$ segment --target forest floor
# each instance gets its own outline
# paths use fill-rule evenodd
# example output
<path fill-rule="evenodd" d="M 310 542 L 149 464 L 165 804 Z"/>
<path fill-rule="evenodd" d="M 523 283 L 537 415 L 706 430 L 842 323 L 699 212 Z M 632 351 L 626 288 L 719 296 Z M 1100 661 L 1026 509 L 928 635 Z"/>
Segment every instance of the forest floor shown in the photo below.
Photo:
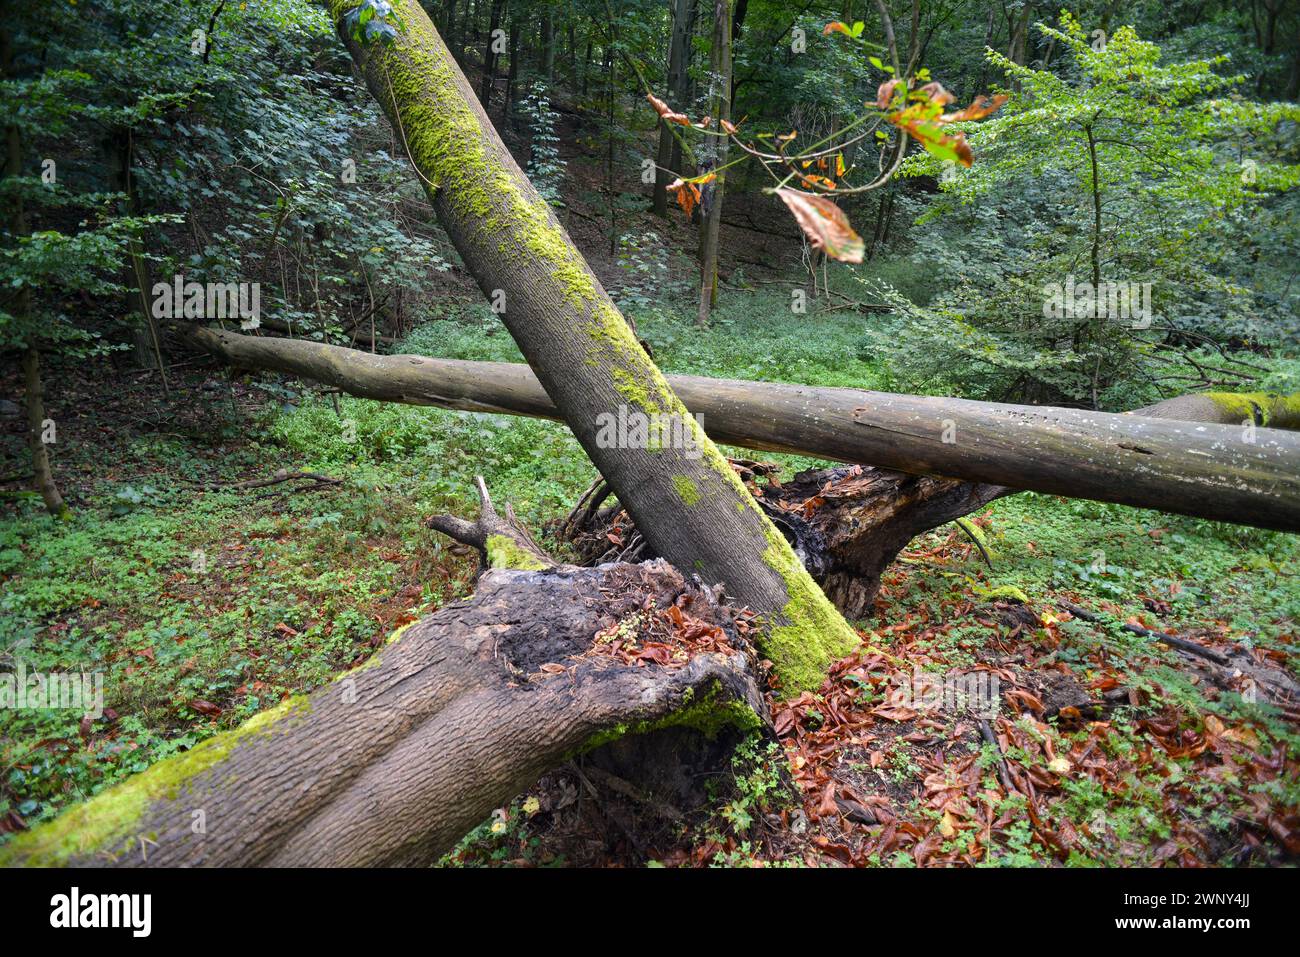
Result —
<path fill-rule="evenodd" d="M 1129 619 L 1241 656 L 1246 668 L 1300 670 L 1300 538 L 1085 501 L 1026 494 L 998 501 L 978 515 L 993 567 L 953 525 L 918 538 L 889 572 L 860 654 L 839 663 L 820 692 L 773 704 L 778 741 L 747 740 L 700 809 L 667 809 L 614 792 L 576 764 L 553 773 L 477 829 L 445 863 L 453 865 L 1032 864 L 1278 863 L 1300 853 L 1300 716 L 1250 693 L 1245 677 L 1119 629 Z M 268 376 L 236 377 L 199 359 L 172 368 L 167 398 L 154 374 L 125 372 L 105 361 L 49 370 L 50 414 L 59 426 L 53 461 L 75 514 L 63 523 L 46 517 L 31 499 L 7 498 L 0 514 L 0 646 L 30 671 L 102 672 L 108 710 L 95 722 L 66 711 L 0 711 L 0 831 L 15 832 L 362 660 L 396 627 L 471 592 L 476 556 L 422 528 L 422 517 L 447 510 L 469 513 L 477 473 L 535 529 L 565 512 L 595 474 L 569 433 L 556 423 L 378 404 L 324 393 Z M 829 308 L 793 320 L 780 290 L 729 291 L 710 331 L 695 331 L 688 316 L 648 308 L 637 321 L 667 371 L 886 388 L 888 371 L 858 353 L 863 317 Z M 401 348 L 459 358 L 519 360 L 513 343 L 492 317 L 473 309 L 432 317 Z M 908 707 L 916 670 L 996 675 L 1002 702 L 987 743 L 969 710 Z M 0 417 L 8 490 L 22 486 L 22 421 Z M 283 470 L 329 474 L 339 485 L 301 479 L 248 487 Z M 1107 616 L 1101 625 L 1069 619 L 1063 599 Z M 788 474 L 818 462 L 774 455 Z M 9 372 L 0 393 L 19 400 L 22 387 Z"/>
<path fill-rule="evenodd" d="M 772 703 L 777 739 L 749 738 L 708 785 L 709 801 L 685 810 L 638 799 L 578 761 L 554 772 L 475 829 L 443 863 L 450 866 L 975 865 L 1272 864 L 1300 855 L 1300 715 L 1251 692 L 1250 674 L 1300 673 L 1300 537 L 1103 504 L 1026 493 L 997 501 L 976 516 L 993 565 L 952 525 L 917 538 L 888 573 L 860 653 L 838 663 L 819 692 Z M 272 376 L 238 376 L 201 358 L 171 367 L 166 397 L 156 376 L 107 358 L 47 368 L 48 413 L 59 426 L 51 456 L 73 517 L 56 522 L 20 492 L 28 470 L 22 417 L 0 407 L 0 668 L 103 674 L 106 712 L 94 722 L 68 711 L 0 710 L 0 839 L 363 661 L 396 628 L 472 592 L 477 556 L 422 526 L 434 512 L 472 513 L 476 474 L 534 530 L 565 514 L 596 474 L 567 429 L 553 422 L 369 403 Z M 849 308 L 865 287 L 848 280 L 794 316 L 789 291 L 803 286 L 796 227 L 741 186 L 728 204 L 721 303 L 709 330 L 694 329 L 690 262 L 695 230 L 677 213 L 667 225 L 645 211 L 642 197 L 605 189 L 599 143 L 570 116 L 560 130 L 569 175 L 561 218 L 667 372 L 891 390 L 896 384 L 865 338 L 888 319 Z M 517 348 L 463 273 L 453 270 L 400 351 L 467 359 L 521 361 Z M 919 675 L 996 677 L 1002 704 L 983 729 L 968 707 L 915 708 Z M 1122 630 L 1129 620 L 1238 656 L 1227 670 Z M 866 269 L 919 301 L 928 287 L 903 260 L 879 259 Z M 16 370 L 0 371 L 0 398 L 22 402 Z M 826 463 L 773 454 L 785 476 Z M 1101 624 L 1070 619 L 1062 600 L 1104 615 Z M 280 472 L 322 474 L 341 481 L 276 480 Z M 628 245 L 608 244 L 610 208 Z"/>

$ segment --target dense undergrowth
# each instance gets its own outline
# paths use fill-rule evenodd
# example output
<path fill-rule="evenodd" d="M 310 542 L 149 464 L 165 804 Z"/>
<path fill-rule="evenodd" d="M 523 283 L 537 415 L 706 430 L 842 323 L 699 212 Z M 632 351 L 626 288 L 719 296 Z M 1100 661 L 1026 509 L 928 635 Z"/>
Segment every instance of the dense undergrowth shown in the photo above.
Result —
<path fill-rule="evenodd" d="M 261 378 L 228 383 L 213 369 L 188 375 L 154 422 L 134 421 L 91 380 L 68 381 L 63 400 L 82 408 L 57 458 L 76 509 L 67 522 L 45 517 L 32 500 L 18 500 L 0 520 L 0 643 L 30 671 L 103 672 L 107 711 L 97 722 L 59 711 L 4 711 L 0 810 L 10 830 L 46 819 L 67 805 L 361 661 L 395 627 L 471 591 L 474 557 L 422 528 L 421 517 L 440 510 L 470 511 L 472 479 L 478 474 L 534 528 L 564 512 L 593 478 L 591 467 L 565 428 L 550 422 L 371 403 Z M 1057 597 L 1213 641 L 1236 640 L 1295 661 L 1295 622 L 1300 615 L 1295 537 L 1103 504 L 1027 494 L 998 501 L 977 518 L 993 558 L 992 570 L 951 526 L 922 537 L 894 568 L 876 620 L 864 624 L 869 641 L 947 668 L 983 661 L 1007 631 L 998 621 L 999 598 L 1018 593 L 1041 625 L 1016 636 L 1084 682 L 1119 662 L 1140 670 L 1144 705 L 1111 726 L 1128 748 L 1151 749 L 1144 718 L 1174 706 L 1191 729 L 1211 715 L 1250 725 L 1290 763 L 1300 755 L 1300 740 L 1267 708 L 1215 699 L 1182 676 L 1171 656 L 1112 628 L 1058 622 Z M 834 310 L 789 321 L 781 292 L 731 292 L 708 332 L 663 309 L 638 316 L 639 328 L 667 372 L 889 388 L 889 370 L 860 354 L 861 317 Z M 817 821 L 802 810 L 780 754 L 754 742 L 742 751 L 734 780 L 718 782 L 715 808 L 666 847 L 639 856 L 668 863 L 825 860 Z M 573 862 L 572 835 L 552 794 L 538 792 L 497 813 L 451 861 Z M 515 345 L 488 314 L 471 311 L 431 318 L 402 346 L 409 351 L 472 359 L 517 360 Z M 924 757 L 903 741 L 876 762 L 897 814 L 923 813 Z M 344 480 L 339 486 L 220 487 L 281 469 L 317 471 Z M 1030 834 L 990 841 L 979 863 L 1053 858 Z M 1143 854 L 1101 845 L 1077 850 L 1077 862 L 1149 860 L 1160 842 L 1142 841 Z M 1207 782 L 1184 804 L 1194 816 L 1243 798 Z M 1277 815 L 1300 806 L 1293 779 L 1258 786 Z M 784 739 L 797 764 L 799 743 L 789 729 L 822 722 L 815 697 L 801 700 Z M 1092 813 L 1101 805 L 1081 781 L 1054 814 Z M 865 854 L 862 863 L 916 862 L 903 846 Z M 1132 787 L 1158 807 L 1163 780 L 1132 779 Z M 128 452 L 107 465 L 102 443 L 125 436 Z M 776 455 L 788 473 L 817 463 Z"/>

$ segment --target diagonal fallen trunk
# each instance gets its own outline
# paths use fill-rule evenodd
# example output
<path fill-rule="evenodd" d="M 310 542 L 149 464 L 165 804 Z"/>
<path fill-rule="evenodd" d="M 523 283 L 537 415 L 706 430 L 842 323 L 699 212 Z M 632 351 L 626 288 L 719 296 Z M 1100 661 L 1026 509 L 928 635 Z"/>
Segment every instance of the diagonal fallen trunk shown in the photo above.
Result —
<path fill-rule="evenodd" d="M 1144 411 L 1168 417 L 1012 405 L 854 390 L 669 375 L 668 383 L 715 441 L 753 449 L 794 453 L 936 477 L 955 477 L 980 483 L 1118 503 L 1273 529 L 1300 531 L 1300 434 L 1242 424 L 1228 401 L 1171 402 Z M 526 365 L 378 355 L 317 343 L 257 337 L 193 326 L 187 333 L 196 344 L 234 365 L 300 375 L 366 398 L 464 410 L 559 418 L 556 408 Z M 1239 424 L 1187 423 L 1173 416 L 1205 413 L 1218 408 Z"/>
<path fill-rule="evenodd" d="M 501 309 L 500 318 L 570 430 L 664 558 L 711 581 L 724 581 L 736 600 L 765 616 L 765 629 L 757 639 L 791 693 L 819 685 L 829 664 L 858 645 L 858 636 L 816 586 L 787 544 L 732 473 L 722 455 L 691 418 L 542 197 L 519 169 L 421 5 L 411 0 L 399 0 L 366 8 L 383 23 L 391 15 L 389 43 L 366 39 L 357 0 L 317 0 L 325 7 L 372 95 L 384 111 L 423 184 L 435 213 L 483 294 Z M 605 441 L 601 421 L 629 409 L 666 427 L 674 437 L 659 441 Z"/>
<path fill-rule="evenodd" d="M 579 753 L 614 745 L 627 736 L 683 735 L 702 739 L 762 727 L 767 720 L 755 659 L 748 645 L 749 620 L 663 562 L 583 568 L 553 565 L 528 538 L 518 538 L 484 499 L 484 520 L 473 525 L 439 521 L 496 556 L 471 600 L 454 603 L 394 634 L 371 660 L 309 696 L 295 698 L 125 781 L 0 848 L 0 864 L 155 866 L 304 866 L 427 865 L 544 773 Z"/>

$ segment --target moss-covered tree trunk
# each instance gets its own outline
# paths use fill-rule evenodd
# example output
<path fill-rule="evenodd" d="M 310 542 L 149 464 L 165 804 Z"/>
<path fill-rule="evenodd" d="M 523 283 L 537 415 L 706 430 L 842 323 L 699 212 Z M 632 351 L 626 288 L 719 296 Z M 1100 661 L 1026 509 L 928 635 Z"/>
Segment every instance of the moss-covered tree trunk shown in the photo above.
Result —
<path fill-rule="evenodd" d="M 666 733 L 692 747 L 755 730 L 767 720 L 756 663 L 733 610 L 664 562 L 584 568 L 558 567 L 492 510 L 484 492 L 484 516 L 475 524 L 443 516 L 439 526 L 494 557 L 472 600 L 456 603 L 396 633 L 369 661 L 307 697 L 296 697 L 128 779 L 0 848 L 0 865 L 65 866 L 415 866 L 433 863 L 476 825 L 564 761 L 635 735 Z M 597 636 L 614 633 L 681 642 L 681 659 L 667 664 L 624 660 Z M 710 646 L 690 646 L 685 637 L 702 629 L 715 636 Z"/>
<path fill-rule="evenodd" d="M 502 319 L 568 426 L 659 553 L 678 567 L 709 582 L 723 582 L 733 599 L 766 617 L 769 626 L 760 648 L 774 663 L 786 693 L 819 685 L 826 665 L 856 647 L 857 636 L 808 575 L 784 538 L 764 515 L 649 358 L 571 240 L 505 148 L 465 78 L 420 6 L 408 0 L 396 5 L 407 26 L 392 45 L 346 43 L 372 91 L 398 130 L 426 187 L 438 217 L 484 293 L 502 309 Z M 643 441 L 635 428 L 610 442 L 609 416 L 620 417 L 627 423 L 653 422 L 662 427 L 661 441 Z M 325 4 L 337 24 L 355 4 L 345 0 Z"/>

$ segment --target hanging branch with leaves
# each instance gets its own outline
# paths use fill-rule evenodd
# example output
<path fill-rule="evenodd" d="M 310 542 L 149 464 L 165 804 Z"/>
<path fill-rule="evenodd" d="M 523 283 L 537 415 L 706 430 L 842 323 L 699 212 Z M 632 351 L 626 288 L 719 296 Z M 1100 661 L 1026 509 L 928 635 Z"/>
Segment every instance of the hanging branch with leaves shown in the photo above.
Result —
<path fill-rule="evenodd" d="M 837 198 L 874 191 L 887 183 L 899 169 L 911 139 L 937 158 L 970 167 L 974 158 L 963 132 L 950 130 L 951 125 L 982 119 L 997 110 L 1006 100 L 1006 95 L 980 96 L 966 108 L 948 114 L 943 111 L 955 98 L 923 68 L 908 78 L 900 75 L 897 46 L 891 20 L 882 0 L 876 2 L 887 44 L 883 46 L 863 40 L 864 22 L 858 21 L 851 26 L 837 20 L 826 25 L 822 35 L 840 34 L 868 48 L 885 53 L 891 62 L 885 64 L 876 53 L 868 53 L 868 63 L 887 76 L 862 114 L 840 130 L 797 152 L 792 150 L 799 130 L 781 134 L 762 133 L 747 141 L 740 136 L 739 125 L 723 120 L 714 131 L 711 116 L 695 122 L 650 92 L 646 98 L 663 121 L 705 136 L 726 136 L 739 151 L 739 157 L 720 169 L 713 169 L 693 177 L 679 177 L 667 187 L 688 217 L 701 199 L 700 187 L 714 180 L 721 169 L 752 159 L 760 163 L 776 184 L 767 190 L 782 199 L 814 248 L 841 262 L 860 263 L 866 247 L 837 203 Z M 845 152 L 873 136 L 882 146 L 876 175 L 864 182 L 853 183 L 855 167 L 845 162 Z M 887 124 L 895 129 L 893 135 L 881 128 Z M 803 189 L 790 188 L 793 181 Z"/>

